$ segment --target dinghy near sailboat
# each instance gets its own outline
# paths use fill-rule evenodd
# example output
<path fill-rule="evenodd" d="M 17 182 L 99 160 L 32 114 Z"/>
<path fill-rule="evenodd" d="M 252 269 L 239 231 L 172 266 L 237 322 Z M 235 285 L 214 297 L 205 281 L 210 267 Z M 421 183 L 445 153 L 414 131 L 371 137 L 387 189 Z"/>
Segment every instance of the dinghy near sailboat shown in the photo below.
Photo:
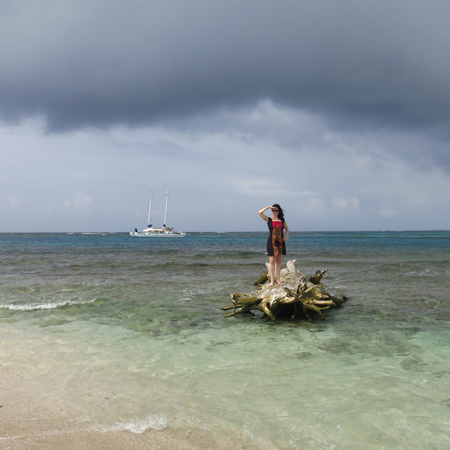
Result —
<path fill-rule="evenodd" d="M 149 208 L 148 219 L 148 227 L 141 231 L 136 230 L 130 233 L 130 237 L 155 238 L 169 238 L 182 237 L 186 236 L 186 233 L 180 231 L 176 231 L 172 228 L 166 226 L 167 210 L 168 206 L 169 190 L 166 194 L 166 199 L 165 212 L 163 226 L 160 228 L 154 228 L 151 222 L 151 212 L 153 196 L 153 191 L 151 191 L 150 196 Z"/>

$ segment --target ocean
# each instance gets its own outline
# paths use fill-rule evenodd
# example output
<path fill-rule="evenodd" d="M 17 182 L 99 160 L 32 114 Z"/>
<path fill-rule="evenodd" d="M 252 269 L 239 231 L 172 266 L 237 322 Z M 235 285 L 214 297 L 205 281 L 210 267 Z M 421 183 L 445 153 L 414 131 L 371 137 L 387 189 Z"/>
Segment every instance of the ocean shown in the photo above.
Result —
<path fill-rule="evenodd" d="M 191 233 L 181 239 L 135 239 L 123 233 L 0 234 L 0 449 L 31 449 L 43 436 L 49 439 L 94 432 L 105 436 L 112 433 L 150 440 L 173 435 L 194 448 L 247 449 L 367 449 L 450 449 L 450 231 L 422 232 L 292 232 L 283 261 L 296 260 L 296 268 L 306 275 L 329 269 L 322 281 L 329 293 L 344 293 L 349 299 L 341 308 L 328 311 L 324 322 L 265 321 L 260 314 L 225 318 L 221 307 L 229 305 L 231 292 L 251 292 L 255 281 L 265 272 L 267 233 Z"/>

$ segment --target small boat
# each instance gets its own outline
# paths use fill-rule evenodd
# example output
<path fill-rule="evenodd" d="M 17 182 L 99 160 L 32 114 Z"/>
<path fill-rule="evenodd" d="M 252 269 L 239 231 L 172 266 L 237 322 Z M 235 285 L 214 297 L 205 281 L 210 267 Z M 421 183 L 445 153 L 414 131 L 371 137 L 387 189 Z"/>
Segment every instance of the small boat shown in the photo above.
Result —
<path fill-rule="evenodd" d="M 176 231 L 172 228 L 166 226 L 166 220 L 168 204 L 169 192 L 167 190 L 166 196 L 166 200 L 164 220 L 163 226 L 160 228 L 154 228 L 151 222 L 151 211 L 153 196 L 153 191 L 151 191 L 150 196 L 149 210 L 148 217 L 148 226 L 144 230 L 138 231 L 136 227 L 134 231 L 130 232 L 130 237 L 149 238 L 169 238 L 182 237 L 186 236 L 186 233 L 180 231 Z"/>

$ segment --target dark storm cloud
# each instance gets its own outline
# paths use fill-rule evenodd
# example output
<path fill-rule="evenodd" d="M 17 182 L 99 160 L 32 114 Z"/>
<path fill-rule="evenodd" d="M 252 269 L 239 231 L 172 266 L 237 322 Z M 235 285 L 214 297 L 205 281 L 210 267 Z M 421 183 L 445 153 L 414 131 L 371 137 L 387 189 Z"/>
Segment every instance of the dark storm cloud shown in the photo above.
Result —
<path fill-rule="evenodd" d="M 447 86 L 450 75 L 450 28 L 448 24 L 450 5 L 449 1 L 381 0 L 374 1 L 348 0 L 274 1 L 152 0 L 80 0 L 52 1 L 13 0 L 0 2 L 0 32 L 2 69 L 0 73 L 0 114 L 4 120 L 16 120 L 26 116 L 41 115 L 46 118 L 50 131 L 87 127 L 103 127 L 120 123 L 131 125 L 159 122 L 228 107 L 250 105 L 262 99 L 322 114 L 336 127 L 390 127 L 394 129 L 425 128 L 444 137 L 450 121 L 450 95 Z"/>

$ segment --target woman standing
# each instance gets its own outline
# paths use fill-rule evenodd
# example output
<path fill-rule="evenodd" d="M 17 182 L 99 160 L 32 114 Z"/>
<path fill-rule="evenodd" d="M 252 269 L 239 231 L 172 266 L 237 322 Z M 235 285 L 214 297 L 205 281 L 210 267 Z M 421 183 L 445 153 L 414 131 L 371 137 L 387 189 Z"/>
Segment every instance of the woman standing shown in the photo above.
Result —
<path fill-rule="evenodd" d="M 285 242 L 287 242 L 289 237 L 289 229 L 285 221 L 283 211 L 279 204 L 273 204 L 273 206 L 268 206 L 260 210 L 259 213 L 260 217 L 267 222 L 270 234 L 267 243 L 267 252 L 269 256 L 270 268 L 269 272 L 270 274 L 270 282 L 269 286 L 274 286 L 274 274 L 276 270 L 277 284 L 281 285 L 280 279 L 281 265 L 281 259 L 282 255 L 286 255 L 286 249 Z M 270 208 L 273 214 L 273 218 L 268 217 L 263 213 Z M 283 229 L 286 230 L 286 237 L 283 233 Z"/>

